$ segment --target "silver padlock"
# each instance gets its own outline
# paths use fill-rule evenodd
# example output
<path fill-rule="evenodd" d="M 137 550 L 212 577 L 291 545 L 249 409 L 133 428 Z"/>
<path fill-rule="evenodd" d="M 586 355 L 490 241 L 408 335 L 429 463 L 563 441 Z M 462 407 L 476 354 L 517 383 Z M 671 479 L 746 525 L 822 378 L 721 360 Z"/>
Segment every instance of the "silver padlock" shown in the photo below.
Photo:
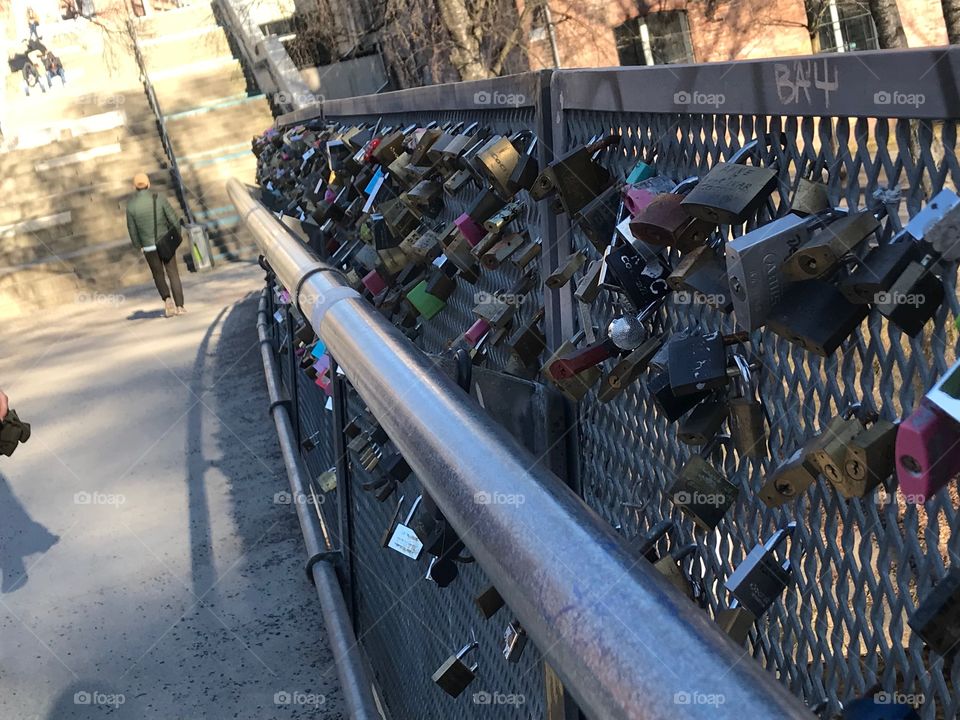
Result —
<path fill-rule="evenodd" d="M 794 578 L 789 560 L 782 562 L 777 560 L 775 556 L 777 549 L 793 535 L 797 522 L 791 522 L 785 527 L 778 530 L 764 543 L 755 547 L 727 579 L 725 586 L 743 606 L 756 617 L 762 616 L 792 582 Z"/>

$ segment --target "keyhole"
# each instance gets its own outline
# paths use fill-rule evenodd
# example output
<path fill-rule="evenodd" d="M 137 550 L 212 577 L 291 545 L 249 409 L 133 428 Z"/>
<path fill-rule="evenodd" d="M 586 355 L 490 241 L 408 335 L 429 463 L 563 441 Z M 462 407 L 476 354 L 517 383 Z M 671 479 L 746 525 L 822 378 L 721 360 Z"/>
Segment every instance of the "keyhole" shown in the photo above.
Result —
<path fill-rule="evenodd" d="M 903 467 L 914 475 L 918 475 L 922 473 L 922 467 L 918 461 L 913 456 L 907 455 L 900 456 L 900 462 Z"/>

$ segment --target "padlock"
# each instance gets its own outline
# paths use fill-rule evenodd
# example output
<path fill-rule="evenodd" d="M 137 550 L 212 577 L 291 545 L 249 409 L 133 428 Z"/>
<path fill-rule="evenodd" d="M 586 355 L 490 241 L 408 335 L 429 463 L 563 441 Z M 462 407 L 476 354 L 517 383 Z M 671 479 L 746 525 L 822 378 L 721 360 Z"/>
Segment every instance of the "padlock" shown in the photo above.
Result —
<path fill-rule="evenodd" d="M 716 622 L 727 635 L 736 643 L 742 646 L 746 643 L 749 633 L 758 618 L 743 606 L 734 598 L 727 608 L 719 609 L 716 616 Z"/>
<path fill-rule="evenodd" d="M 923 398 L 908 418 L 902 422 L 897 433 L 896 444 L 897 472 L 900 488 L 909 503 L 923 503 L 960 473 L 960 383 L 960 360 L 944 374 Z"/>
<path fill-rule="evenodd" d="M 597 250 L 602 252 L 609 244 L 619 221 L 622 208 L 619 191 L 616 186 L 610 186 L 591 200 L 575 214 L 573 221 Z"/>
<path fill-rule="evenodd" d="M 688 178 L 674 186 L 670 192 L 659 194 L 640 209 L 645 198 L 632 198 L 634 205 L 639 211 L 632 216 L 630 230 L 636 239 L 659 247 L 670 246 L 682 252 L 688 252 L 701 245 L 716 227 L 715 223 L 711 223 L 694 216 L 683 204 L 685 193 L 698 182 L 698 178 Z"/>
<path fill-rule="evenodd" d="M 621 359 L 603 379 L 598 394 L 598 400 L 602 403 L 609 402 L 622 393 L 624 389 L 636 381 L 647 368 L 653 356 L 660 348 L 664 341 L 663 336 L 655 336 L 646 340 L 634 350 Z"/>
<path fill-rule="evenodd" d="M 951 566 L 944 578 L 937 583 L 931 592 L 920 601 L 919 605 L 908 621 L 909 625 L 934 652 L 943 657 L 953 656 L 960 647 L 960 569 Z"/>
<path fill-rule="evenodd" d="M 459 696 L 474 679 L 478 668 L 478 663 L 469 666 L 464 663 L 462 658 L 480 645 L 475 641 L 466 645 L 459 651 L 448 658 L 432 676 L 432 680 L 449 695 L 455 698 Z"/>
<path fill-rule="evenodd" d="M 943 188 L 915 215 L 910 220 L 904 228 L 907 234 L 919 241 L 926 241 L 932 246 L 934 251 L 948 261 L 960 260 L 960 248 L 957 241 L 960 224 L 960 199 L 954 191 L 948 188 Z"/>
<path fill-rule="evenodd" d="M 505 658 L 508 662 L 513 663 L 519 662 L 528 640 L 527 633 L 516 619 L 509 623 L 504 632 L 503 638 L 504 642 L 502 651 Z"/>
<path fill-rule="evenodd" d="M 547 288 L 552 289 L 558 289 L 562 287 L 570 280 L 574 273 L 582 267 L 586 260 L 586 256 L 579 251 L 575 251 L 568 256 L 555 271 L 548 276 L 544 283 Z"/>
<path fill-rule="evenodd" d="M 457 288 L 455 277 L 457 272 L 456 266 L 450 260 L 439 261 L 438 259 L 430 268 L 427 274 L 425 292 L 431 296 L 445 302 L 450 298 Z"/>
<path fill-rule="evenodd" d="M 521 217 L 526 209 L 526 204 L 522 201 L 519 200 L 508 203 L 491 216 L 483 221 L 483 227 L 489 233 L 498 234 L 502 233 L 508 224 Z"/>
<path fill-rule="evenodd" d="M 544 314 L 542 306 L 538 311 L 531 316 L 519 329 L 515 336 L 508 343 L 509 350 L 524 367 L 533 367 L 537 366 L 539 358 L 546 349 L 546 338 L 539 326 Z"/>
<path fill-rule="evenodd" d="M 539 256 L 542 249 L 542 243 L 540 238 L 529 240 L 525 245 L 515 251 L 508 260 L 520 271 L 524 271 L 531 262 Z"/>
<path fill-rule="evenodd" d="M 536 201 L 542 200 L 554 193 L 558 194 L 563 211 L 572 217 L 588 203 L 613 183 L 613 179 L 608 170 L 592 159 L 595 153 L 618 142 L 619 138 L 615 136 L 611 136 L 571 150 L 543 169 L 530 188 L 530 197 Z"/>
<path fill-rule="evenodd" d="M 444 191 L 451 195 L 455 195 L 471 180 L 472 176 L 468 170 L 464 169 L 456 172 L 451 175 L 445 180 L 443 185 Z"/>
<path fill-rule="evenodd" d="M 915 242 L 907 240 L 879 246 L 873 249 L 858 263 L 857 267 L 838 283 L 838 287 L 850 303 L 864 304 L 876 302 L 878 294 L 885 292 L 889 289 L 911 261 L 922 259 L 923 253 L 921 249 Z"/>
<path fill-rule="evenodd" d="M 879 228 L 879 222 L 871 211 L 863 211 L 850 214 L 827 224 L 822 228 L 814 232 L 806 242 L 784 261 L 782 268 L 783 275 L 790 281 L 822 278 L 835 270 L 843 257 L 852 251 Z"/>
<path fill-rule="evenodd" d="M 523 190 L 529 190 L 532 186 L 540 172 L 537 160 L 534 154 L 539 140 L 536 136 L 532 136 L 524 151 L 507 180 L 507 191 L 509 195 L 513 195 Z"/>
<path fill-rule="evenodd" d="M 636 317 L 629 314 L 612 319 L 607 329 L 607 336 L 602 340 L 557 358 L 550 366 L 551 376 L 557 379 L 566 380 L 612 357 L 634 350 L 647 339 L 646 329 Z"/>
<path fill-rule="evenodd" d="M 15 410 L 9 408 L 7 414 L 0 424 L 0 454 L 10 457 L 16 449 L 18 444 L 27 442 L 31 435 L 31 424 L 21 421 Z"/>
<path fill-rule="evenodd" d="M 707 334 L 694 334 L 674 339 L 669 342 L 668 368 L 671 388 L 675 396 L 681 396 L 712 390 L 726 386 L 728 380 L 725 338 L 717 332 Z"/>
<path fill-rule="evenodd" d="M 689 515 L 699 527 L 707 531 L 713 531 L 736 500 L 740 488 L 727 480 L 725 476 L 711 465 L 699 454 L 693 454 L 676 475 L 676 480 L 670 490 L 670 500 Z M 709 455 L 712 448 L 709 443 L 702 451 L 704 455 Z M 714 442 L 720 437 L 716 435 Z"/>
<path fill-rule="evenodd" d="M 554 378 L 550 371 L 550 367 L 556 359 L 567 355 L 575 350 L 575 343 L 582 339 L 584 333 L 580 331 L 573 339 L 562 343 L 542 367 L 541 371 L 547 379 L 553 382 L 568 397 L 575 402 L 581 400 L 589 390 L 602 377 L 602 371 L 596 366 L 588 368 L 569 379 Z"/>
<path fill-rule="evenodd" d="M 824 428 L 808 447 L 808 459 L 819 472 L 832 483 L 840 482 L 842 478 L 843 468 L 846 461 L 846 450 L 852 440 L 865 430 L 865 426 L 862 420 L 853 413 L 847 412 L 832 418 Z"/>
<path fill-rule="evenodd" d="M 797 524 L 791 521 L 786 527 L 779 529 L 764 543 L 753 548 L 744 560 L 733 572 L 725 582 L 725 586 L 740 603 L 744 607 L 757 618 L 761 617 L 794 580 L 794 575 L 788 560 L 784 562 L 778 561 L 775 556 L 776 550 L 792 536 Z"/>
<path fill-rule="evenodd" d="M 669 531 L 675 527 L 675 523 L 669 519 L 665 519 L 658 522 L 645 533 L 640 533 L 629 541 L 628 546 L 631 555 L 637 558 L 643 558 L 652 563 L 657 562 L 659 555 L 656 549 L 657 544 L 665 537 Z"/>
<path fill-rule="evenodd" d="M 398 522 L 404 499 L 404 496 L 400 496 L 397 505 L 385 530 L 380 539 L 380 547 L 387 548 L 394 534 L 395 528 Z"/>
<path fill-rule="evenodd" d="M 790 204 L 790 211 L 803 216 L 818 214 L 831 208 L 827 185 L 822 180 L 822 170 L 819 174 L 815 169 L 810 177 L 804 177 L 802 172 L 800 176 Z"/>
<path fill-rule="evenodd" d="M 425 577 L 435 583 L 439 588 L 447 588 L 458 576 L 459 572 L 457 564 L 452 558 L 445 556 L 431 558 Z"/>
<path fill-rule="evenodd" d="M 688 578 L 681 568 L 680 563 L 697 551 L 698 547 L 696 543 L 691 543 L 672 550 L 654 563 L 654 568 L 662 575 L 679 591 L 690 599 L 694 599 L 694 590 Z"/>
<path fill-rule="evenodd" d="M 943 303 L 945 296 L 945 291 L 942 281 L 929 269 L 935 260 L 934 256 L 927 255 L 917 262 L 910 262 L 886 292 L 879 294 L 875 301 L 877 310 L 893 324 L 911 337 L 918 335 L 926 324 L 936 313 Z"/>
<path fill-rule="evenodd" d="M 614 287 L 625 295 L 636 313 L 650 313 L 653 309 L 664 301 L 669 293 L 669 287 L 666 281 L 670 274 L 671 269 L 667 261 L 658 256 L 648 260 L 640 256 L 632 246 L 626 244 L 608 251 L 605 258 L 605 265 L 608 275 L 615 282 Z M 600 284 L 604 283 L 603 276 Z"/>
<path fill-rule="evenodd" d="M 733 359 L 739 374 L 737 394 L 727 400 L 727 404 L 730 417 L 730 431 L 734 449 L 743 457 L 762 458 L 767 456 L 767 438 L 765 426 L 765 413 L 758 395 L 757 385 L 753 378 L 749 363 L 742 355 L 734 354 Z"/>
<path fill-rule="evenodd" d="M 831 356 L 839 347 L 860 325 L 869 313 L 869 306 L 850 303 L 843 294 L 833 284 L 820 280 L 808 280 L 791 284 L 784 293 L 780 301 L 766 318 L 767 329 L 810 352 L 825 357 Z"/>
<path fill-rule="evenodd" d="M 484 267 L 489 270 L 497 270 L 503 262 L 509 259 L 512 254 L 516 252 L 528 242 L 528 236 L 525 230 L 523 233 L 510 233 L 506 235 L 481 256 L 481 262 Z"/>
<path fill-rule="evenodd" d="M 579 302 L 589 304 L 593 303 L 598 295 L 600 288 L 599 281 L 603 270 L 604 264 L 603 258 L 592 261 L 578 283 L 573 295 Z"/>
<path fill-rule="evenodd" d="M 647 379 L 646 387 L 658 410 L 668 421 L 673 422 L 678 420 L 709 395 L 710 391 L 706 390 L 698 391 L 689 395 L 677 396 L 672 392 L 668 369 L 662 369 L 650 374 Z M 654 358 L 650 358 L 650 365 L 654 363 Z"/>
<path fill-rule="evenodd" d="M 473 599 L 484 619 L 490 619 L 505 605 L 505 601 L 493 585 L 490 585 Z"/>
<path fill-rule="evenodd" d="M 857 434 L 847 445 L 839 479 L 835 480 L 829 475 L 825 475 L 844 498 L 864 497 L 895 471 L 895 445 L 899 424 L 883 420 L 878 420 L 869 427 Z"/>
<path fill-rule="evenodd" d="M 777 185 L 777 173 L 772 169 L 726 162 L 715 165 L 683 199 L 681 204 L 690 214 L 714 225 L 735 225 L 743 223 L 765 203 Z"/>
<path fill-rule="evenodd" d="M 687 415 L 680 422 L 677 433 L 677 439 L 688 445 L 705 445 L 718 433 L 730 411 L 726 402 L 714 396 L 700 403 Z"/>
<path fill-rule="evenodd" d="M 780 269 L 784 261 L 805 242 L 809 234 L 809 221 L 796 215 L 788 214 L 729 241 L 725 247 L 729 283 L 738 326 L 748 330 L 757 329 L 765 323 L 769 314 L 780 301 L 789 282 Z"/>
<path fill-rule="evenodd" d="M 777 466 L 771 473 L 757 494 L 767 507 L 779 507 L 800 497 L 816 480 L 820 471 L 809 458 L 809 448 L 805 446 L 797 449 L 792 455 Z"/>
<path fill-rule="evenodd" d="M 494 136 L 491 140 L 478 150 L 473 159 L 474 166 L 497 193 L 504 197 L 509 197 L 513 194 L 508 190 L 507 185 L 512 173 L 520 159 L 520 154 L 513 139 L 508 137 Z"/>

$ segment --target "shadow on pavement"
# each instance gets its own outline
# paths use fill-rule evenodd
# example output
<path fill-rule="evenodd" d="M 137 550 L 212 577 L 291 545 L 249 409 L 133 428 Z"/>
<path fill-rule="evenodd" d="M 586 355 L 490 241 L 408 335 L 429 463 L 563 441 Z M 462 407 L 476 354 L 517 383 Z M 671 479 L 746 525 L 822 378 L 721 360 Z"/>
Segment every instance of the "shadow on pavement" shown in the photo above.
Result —
<path fill-rule="evenodd" d="M 28 579 L 27 571 L 24 561 L 27 556 L 38 553 L 44 553 L 59 541 L 59 536 L 52 534 L 42 525 L 32 520 L 20 502 L 13 493 L 5 476 L 0 472 L 0 571 L 2 578 L 0 585 L 0 593 L 10 593 L 22 587 Z"/>

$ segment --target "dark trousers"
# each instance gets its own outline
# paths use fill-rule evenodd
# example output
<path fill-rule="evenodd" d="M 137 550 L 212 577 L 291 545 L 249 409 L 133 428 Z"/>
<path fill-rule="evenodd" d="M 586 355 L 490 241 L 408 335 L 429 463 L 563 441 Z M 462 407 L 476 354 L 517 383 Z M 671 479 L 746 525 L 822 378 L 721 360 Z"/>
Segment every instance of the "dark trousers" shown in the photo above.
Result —
<path fill-rule="evenodd" d="M 156 286 L 162 300 L 166 301 L 170 296 L 170 291 L 172 287 L 173 298 L 177 307 L 182 307 L 184 303 L 183 293 L 177 263 L 176 256 L 164 264 L 156 251 L 148 251 L 143 253 L 150 269 Z M 171 284 L 169 289 L 164 274 L 164 268 Z"/>

